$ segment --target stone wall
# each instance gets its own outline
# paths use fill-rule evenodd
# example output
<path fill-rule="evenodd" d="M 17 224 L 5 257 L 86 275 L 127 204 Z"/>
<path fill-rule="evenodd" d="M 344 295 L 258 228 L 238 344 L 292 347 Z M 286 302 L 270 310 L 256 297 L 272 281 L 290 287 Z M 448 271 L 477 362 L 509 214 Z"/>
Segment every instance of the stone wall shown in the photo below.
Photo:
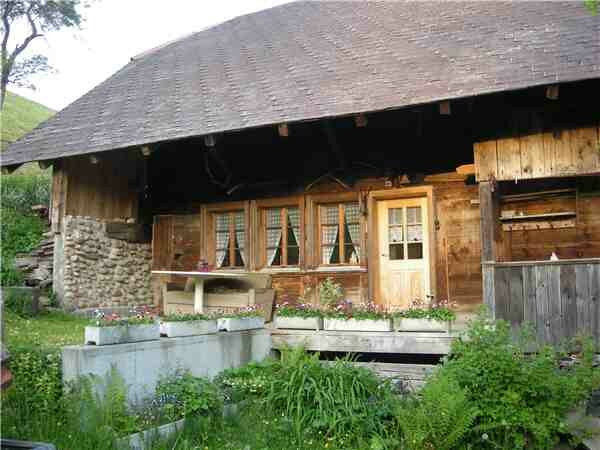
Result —
<path fill-rule="evenodd" d="M 62 292 L 60 297 L 64 308 L 69 310 L 94 307 L 129 306 L 153 303 L 151 284 L 151 244 L 134 243 L 108 238 L 105 231 L 105 222 L 87 217 L 66 216 L 63 223 L 62 236 Z"/>

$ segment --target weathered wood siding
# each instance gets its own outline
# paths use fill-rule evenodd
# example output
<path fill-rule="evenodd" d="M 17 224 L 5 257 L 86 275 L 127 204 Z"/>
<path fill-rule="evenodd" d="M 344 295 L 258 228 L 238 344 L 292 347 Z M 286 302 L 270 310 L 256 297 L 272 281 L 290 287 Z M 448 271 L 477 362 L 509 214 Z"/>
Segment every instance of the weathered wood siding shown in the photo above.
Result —
<path fill-rule="evenodd" d="M 92 164 L 90 158 L 86 156 L 70 158 L 62 160 L 61 177 L 66 177 L 67 193 L 66 191 L 64 213 L 68 215 L 81 216 L 86 216 L 98 219 L 116 220 L 137 219 L 138 211 L 138 195 L 139 191 L 138 168 L 140 161 L 136 154 L 124 152 L 114 152 L 110 154 L 102 155 L 96 164 Z"/>
<path fill-rule="evenodd" d="M 599 130 L 598 125 L 580 128 L 542 132 L 515 137 L 506 137 L 474 144 L 474 154 L 476 170 L 476 178 L 479 182 L 493 178 L 497 180 L 512 180 L 582 175 L 600 173 L 600 150 Z"/>
<path fill-rule="evenodd" d="M 565 339 L 581 335 L 592 335 L 600 344 L 600 257 L 596 259 L 535 262 L 484 263 L 484 299 L 496 318 L 506 320 L 517 327 L 526 322 L 533 325 L 539 342 L 557 344 Z"/>

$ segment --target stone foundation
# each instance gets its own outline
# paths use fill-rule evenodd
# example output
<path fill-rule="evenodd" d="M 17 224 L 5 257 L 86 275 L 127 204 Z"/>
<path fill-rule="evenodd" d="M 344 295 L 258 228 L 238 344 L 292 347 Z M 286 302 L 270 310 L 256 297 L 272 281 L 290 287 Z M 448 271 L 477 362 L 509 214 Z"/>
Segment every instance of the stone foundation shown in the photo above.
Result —
<path fill-rule="evenodd" d="M 86 217 L 65 216 L 63 224 L 62 235 L 62 252 L 58 252 L 62 260 L 61 299 L 63 307 L 70 310 L 94 307 L 130 306 L 153 303 L 151 283 L 151 245 L 127 242 L 106 237 L 105 222 Z"/>

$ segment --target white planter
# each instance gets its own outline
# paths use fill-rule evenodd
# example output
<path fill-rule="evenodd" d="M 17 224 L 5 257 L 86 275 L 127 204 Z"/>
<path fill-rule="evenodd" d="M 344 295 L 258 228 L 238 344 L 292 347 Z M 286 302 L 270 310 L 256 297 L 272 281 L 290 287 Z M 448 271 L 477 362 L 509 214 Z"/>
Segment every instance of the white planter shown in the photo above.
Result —
<path fill-rule="evenodd" d="M 151 324 L 128 325 L 110 326 L 85 326 L 85 343 L 99 345 L 99 346 L 126 343 L 154 340 L 158 340 L 160 337 L 159 323 Z"/>
<path fill-rule="evenodd" d="M 183 429 L 186 418 L 177 421 L 146 430 L 118 439 L 117 444 L 118 448 L 132 450 L 144 450 L 152 447 L 153 443 L 159 439 L 166 438 Z"/>
<path fill-rule="evenodd" d="M 218 331 L 217 326 L 217 319 L 213 319 L 209 320 L 178 321 L 160 322 L 160 334 L 169 337 L 179 337 L 199 335 L 210 334 L 216 333 Z"/>
<path fill-rule="evenodd" d="M 264 328 L 264 317 L 244 317 L 242 318 L 222 318 L 218 319 L 218 329 L 228 331 L 238 331 Z"/>
<path fill-rule="evenodd" d="M 278 329 L 298 329 L 317 330 L 321 330 L 323 327 L 323 319 L 320 317 L 286 317 L 276 316 L 275 320 L 275 324 Z"/>
<path fill-rule="evenodd" d="M 450 332 L 451 322 L 445 321 L 440 321 L 432 319 L 414 319 L 397 317 L 393 319 L 394 330 L 408 332 Z"/>
<path fill-rule="evenodd" d="M 390 319 L 364 319 L 366 320 L 350 319 L 324 318 L 324 329 L 331 331 L 357 331 L 380 332 L 387 332 L 392 331 L 392 324 Z"/>

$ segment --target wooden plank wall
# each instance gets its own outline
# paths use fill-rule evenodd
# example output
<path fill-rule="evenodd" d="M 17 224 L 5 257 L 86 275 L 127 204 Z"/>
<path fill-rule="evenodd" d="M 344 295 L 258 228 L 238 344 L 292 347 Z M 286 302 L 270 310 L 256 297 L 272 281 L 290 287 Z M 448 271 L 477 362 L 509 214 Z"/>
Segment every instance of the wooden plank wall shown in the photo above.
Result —
<path fill-rule="evenodd" d="M 474 143 L 474 153 L 477 181 L 489 180 L 493 177 L 497 180 L 512 180 L 583 175 L 600 173 L 600 131 L 598 126 L 590 126 L 581 128 L 542 132 L 516 137 L 509 137 Z"/>
<path fill-rule="evenodd" d="M 523 261 L 548 260 L 553 252 L 561 259 L 600 257 L 600 195 L 596 193 L 579 193 L 576 201 L 572 198 L 546 199 L 542 198 L 525 202 L 521 202 L 516 206 L 509 204 L 503 205 L 503 209 L 518 209 L 527 214 L 533 214 L 542 212 L 576 210 L 575 226 L 566 228 L 502 231 L 504 253 L 499 261 Z"/>
<path fill-rule="evenodd" d="M 67 215 L 86 216 L 99 219 L 116 220 L 137 219 L 138 213 L 138 169 L 140 162 L 139 155 L 121 151 L 108 153 L 101 155 L 97 163 L 93 164 L 88 156 L 83 156 L 64 159 L 62 162 L 68 181 L 65 212 Z"/>
<path fill-rule="evenodd" d="M 600 344 L 600 259 L 586 259 L 588 260 L 532 263 L 484 264 L 484 278 L 490 282 L 485 283 L 485 303 L 491 307 L 496 318 L 506 320 L 516 327 L 526 322 L 534 326 L 538 342 L 558 344 L 565 339 L 583 335 L 593 336 Z"/>
<path fill-rule="evenodd" d="M 464 181 L 465 177 L 454 174 L 429 176 L 425 181 L 434 187 L 434 213 L 435 225 L 434 240 L 436 259 L 436 285 L 438 298 L 457 302 L 460 310 L 475 310 L 481 303 L 482 295 L 479 220 L 479 206 L 471 202 L 479 197 L 477 185 L 467 185 Z M 191 216 L 157 216 L 155 220 L 153 250 L 155 270 L 191 269 L 200 257 L 208 259 L 201 243 L 203 239 L 201 230 L 202 214 Z M 284 296 L 293 301 L 301 297 L 311 302 L 315 302 L 318 283 L 331 276 L 344 287 L 347 298 L 355 302 L 368 300 L 368 262 L 363 260 L 361 269 L 354 271 L 338 271 L 316 270 L 307 258 L 298 271 L 272 271 L 274 288 L 280 301 Z M 384 189 L 384 181 L 380 179 L 359 180 L 356 196 L 364 196 L 369 190 Z M 317 186 L 307 195 L 338 194 L 348 197 L 348 191 L 340 189 L 339 185 L 323 185 Z M 186 236 L 186 226 L 175 224 L 179 217 L 189 217 L 188 225 L 197 229 Z M 181 247 L 184 254 L 176 260 L 175 239 L 187 243 Z M 312 245 L 311 234 L 307 230 L 305 244 L 307 253 Z M 260 261 L 253 261 L 254 267 L 261 267 Z M 209 233 L 208 227 L 204 227 L 205 233 Z M 311 204 L 307 199 L 304 204 Z"/>

